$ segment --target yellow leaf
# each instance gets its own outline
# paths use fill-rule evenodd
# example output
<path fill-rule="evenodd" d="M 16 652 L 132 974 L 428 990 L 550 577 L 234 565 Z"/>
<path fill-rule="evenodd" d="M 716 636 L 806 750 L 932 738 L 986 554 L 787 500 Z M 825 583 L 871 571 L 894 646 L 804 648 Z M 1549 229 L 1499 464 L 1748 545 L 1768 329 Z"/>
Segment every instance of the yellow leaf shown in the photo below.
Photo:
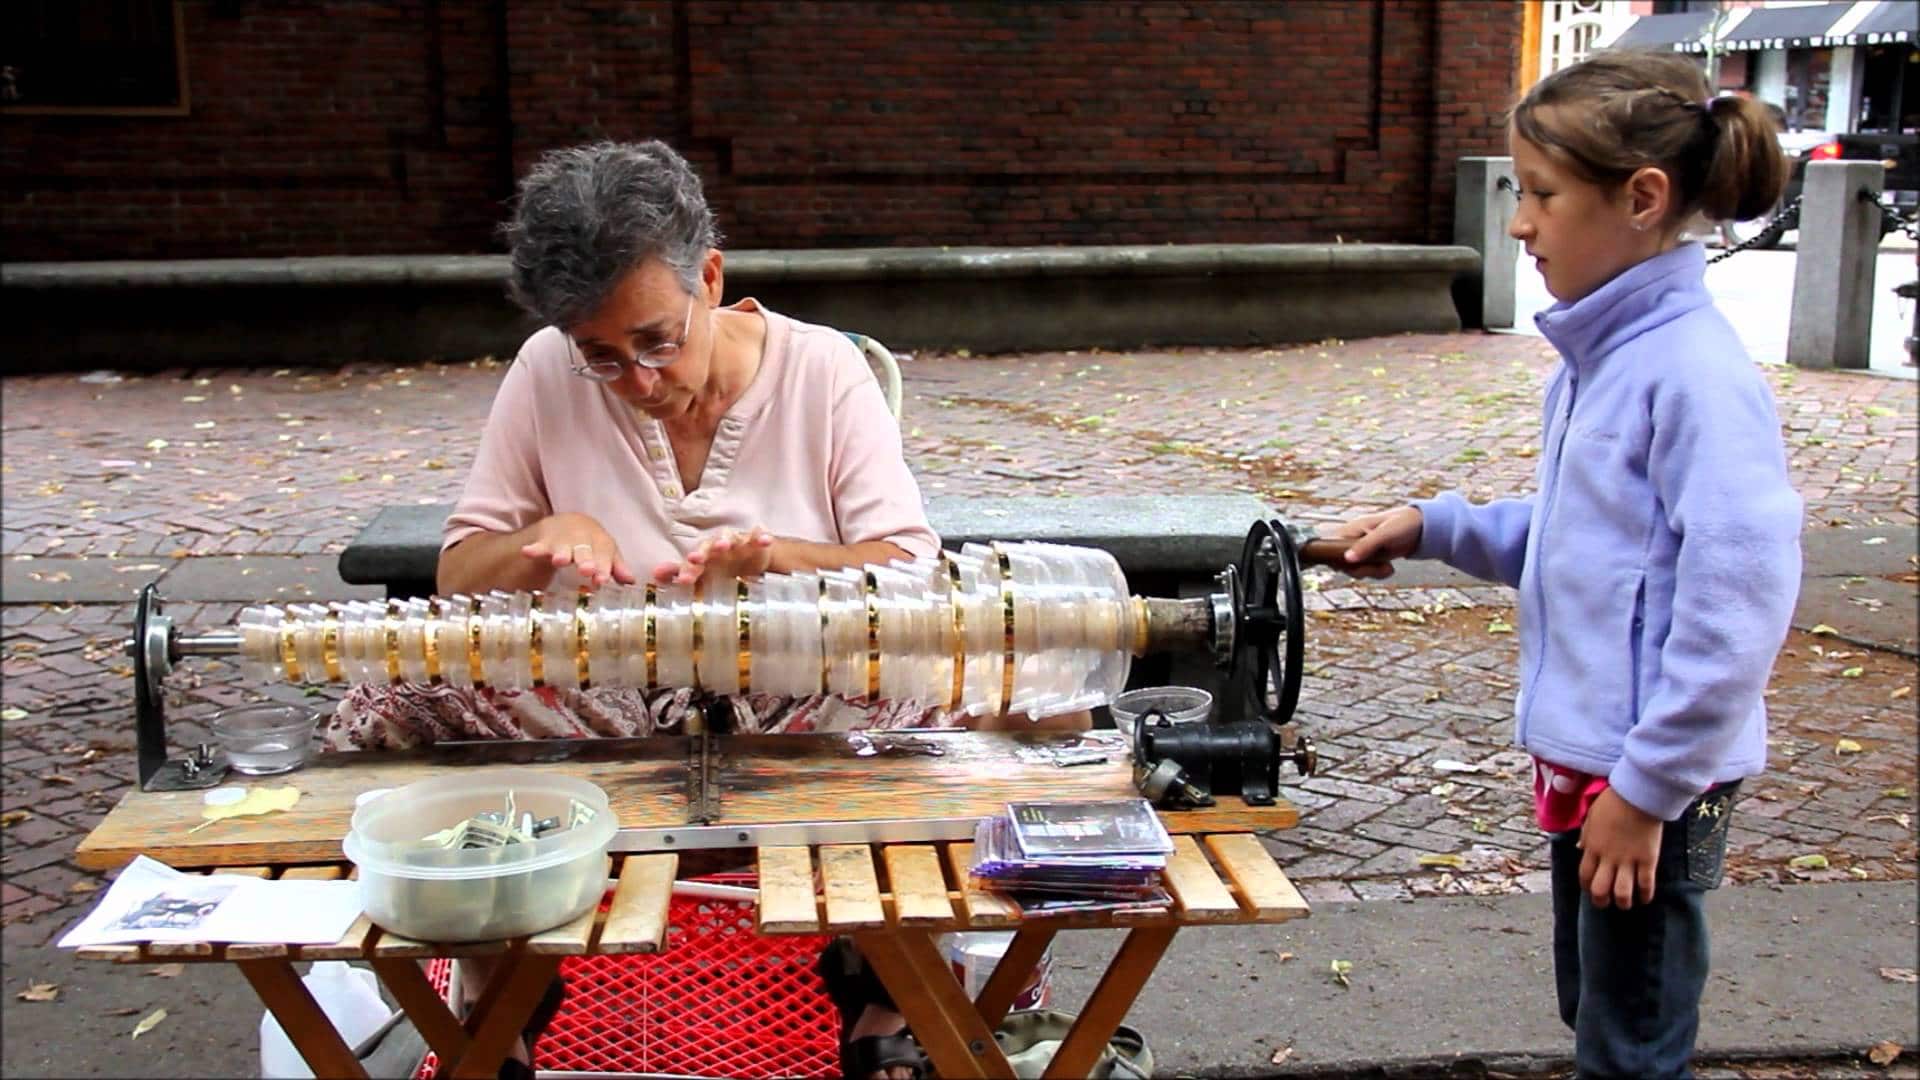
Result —
<path fill-rule="evenodd" d="M 1844 678 L 1858 678 L 1863 674 L 1864 668 L 1857 666 L 1844 669 L 1839 675 Z"/>
<path fill-rule="evenodd" d="M 1817 635 L 1830 635 L 1837 634 L 1837 630 L 1830 625 L 1822 623 L 1816 625 L 1810 629 L 1809 633 Z"/>
<path fill-rule="evenodd" d="M 30 985 L 28 989 L 20 992 L 16 995 L 19 1000 L 31 1002 L 50 1002 L 57 999 L 59 992 L 58 984 L 44 983 L 35 983 Z"/>
<path fill-rule="evenodd" d="M 1288 1061 L 1294 1053 L 1294 1047 L 1290 1044 L 1277 1048 L 1270 1057 L 1270 1063 L 1276 1065 L 1281 1065 Z"/>
<path fill-rule="evenodd" d="M 1883 792 L 1883 796 L 1890 798 L 1901 799 L 1906 799 L 1910 797 L 1909 789 L 1903 786 L 1887 788 Z"/>
<path fill-rule="evenodd" d="M 1906 697 L 1910 695 L 1912 691 L 1912 686 L 1902 686 L 1892 691 L 1889 696 L 1889 700 L 1898 700 Z"/>
<path fill-rule="evenodd" d="M 18 809 L 0 813 L 0 827 L 9 827 L 31 817 L 31 812 L 23 809 Z"/>
<path fill-rule="evenodd" d="M 1902 1053 L 1903 1047 L 1899 1044 L 1886 1039 L 1873 1045 L 1868 1052 L 1868 1058 L 1875 1064 L 1882 1067 L 1890 1066 Z"/>
<path fill-rule="evenodd" d="M 167 440 L 160 438 L 151 439 L 146 445 L 147 449 L 156 451 L 167 448 L 170 444 Z"/>
<path fill-rule="evenodd" d="M 1817 854 L 1812 854 L 1797 856 L 1790 860 L 1788 864 L 1791 869 L 1820 870 L 1828 869 L 1830 865 L 1825 855 Z"/>
<path fill-rule="evenodd" d="M 1398 618 L 1403 621 L 1416 624 L 1423 624 L 1427 621 L 1418 611 L 1408 610 L 1403 610 L 1398 613 Z"/>
<path fill-rule="evenodd" d="M 99 882 L 88 879 L 72 882 L 67 891 L 71 894 L 84 894 L 96 891 L 101 887 Z"/>
<path fill-rule="evenodd" d="M 1458 854 L 1422 854 L 1418 860 L 1420 866 L 1427 867 L 1445 867 L 1455 869 L 1464 868 L 1464 859 Z"/>
<path fill-rule="evenodd" d="M 132 1038 L 136 1039 L 142 1035 L 150 1031 L 160 1023 L 166 1019 L 168 1014 L 166 1008 L 160 1008 L 147 1015 L 137 1024 L 132 1033 Z"/>
<path fill-rule="evenodd" d="M 240 816 L 256 816 L 291 809 L 299 799 L 300 791 L 292 786 L 276 788 L 253 788 L 240 800 L 228 804 L 204 806 L 201 816 L 206 820 L 188 832 L 195 832 L 212 824 L 217 821 Z"/>
<path fill-rule="evenodd" d="M 1351 986 L 1348 977 L 1352 969 L 1352 961 L 1336 959 L 1330 962 L 1330 971 L 1334 978 L 1344 987 Z"/>
<path fill-rule="evenodd" d="M 1835 748 L 1836 754 L 1860 753 L 1863 749 L 1860 743 L 1852 739 L 1842 738 L 1837 741 Z"/>
<path fill-rule="evenodd" d="M 1489 622 L 1487 629 L 1489 633 L 1497 634 L 1512 633 L 1514 628 L 1503 619 L 1496 617 Z"/>
<path fill-rule="evenodd" d="M 15 707 L 10 706 L 0 710 L 0 720 L 11 721 L 17 721 L 25 718 L 29 715 L 25 710 Z"/>

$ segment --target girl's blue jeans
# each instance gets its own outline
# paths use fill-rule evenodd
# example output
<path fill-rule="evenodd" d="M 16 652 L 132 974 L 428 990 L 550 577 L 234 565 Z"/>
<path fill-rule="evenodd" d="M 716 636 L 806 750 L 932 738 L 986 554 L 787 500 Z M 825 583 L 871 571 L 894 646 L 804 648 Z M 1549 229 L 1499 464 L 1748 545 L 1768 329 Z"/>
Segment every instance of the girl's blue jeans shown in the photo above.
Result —
<path fill-rule="evenodd" d="M 1583 1078 L 1687 1078 L 1698 1028 L 1700 999 L 1709 971 L 1709 935 L 1703 903 L 1705 892 L 1719 885 L 1726 847 L 1728 824 L 1738 781 L 1713 788 L 1663 829 L 1653 901 L 1626 910 L 1597 908 L 1579 884 L 1578 830 L 1556 834 L 1550 839 L 1554 919 L 1553 948 L 1560 1017 L 1574 1030 L 1576 1074 Z"/>

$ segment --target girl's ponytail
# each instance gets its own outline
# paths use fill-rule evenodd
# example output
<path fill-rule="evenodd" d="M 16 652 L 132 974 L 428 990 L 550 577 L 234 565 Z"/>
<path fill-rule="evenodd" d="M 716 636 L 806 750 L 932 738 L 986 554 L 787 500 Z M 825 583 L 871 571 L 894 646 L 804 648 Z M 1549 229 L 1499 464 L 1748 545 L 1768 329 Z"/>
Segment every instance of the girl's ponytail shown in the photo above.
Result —
<path fill-rule="evenodd" d="M 1591 182 L 1607 185 L 1624 183 L 1637 169 L 1650 166 L 1666 170 L 1676 187 L 1670 221 L 1683 223 L 1698 212 L 1713 220 L 1746 220 L 1766 214 L 1778 201 L 1788 179 L 1789 165 L 1776 139 L 1777 124 L 1764 104 L 1736 97 L 1709 98 L 1709 86 L 1698 64 L 1685 56 L 1639 51 L 1605 51 L 1550 75 L 1534 85 L 1510 114 L 1514 131 Z"/>
<path fill-rule="evenodd" d="M 1788 181 L 1790 166 L 1778 142 L 1776 122 L 1763 104 L 1732 96 L 1715 98 L 1706 103 L 1707 120 L 1715 129 L 1711 156 L 1698 198 L 1698 207 L 1711 220 L 1749 220 L 1766 214 L 1776 205 Z"/>

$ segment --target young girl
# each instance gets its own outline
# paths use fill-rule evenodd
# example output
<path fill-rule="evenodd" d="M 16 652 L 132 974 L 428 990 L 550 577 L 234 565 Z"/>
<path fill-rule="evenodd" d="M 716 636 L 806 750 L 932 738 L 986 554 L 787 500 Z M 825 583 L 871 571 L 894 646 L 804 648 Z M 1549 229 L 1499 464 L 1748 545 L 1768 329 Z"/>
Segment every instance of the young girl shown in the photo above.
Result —
<path fill-rule="evenodd" d="M 1774 205 L 1788 172 L 1762 104 L 1712 97 L 1695 63 L 1677 56 L 1607 53 L 1544 78 L 1513 111 L 1508 132 L 1520 202 L 1509 232 L 1525 246 L 1557 302 L 1536 321 L 1564 359 L 1548 389 L 1535 493 L 1474 506 L 1454 492 L 1345 523 L 1349 573 L 1384 578 L 1397 557 L 1433 558 L 1518 588 L 1521 684 L 1515 703 L 1516 741 L 1534 755 L 1536 817 L 1551 837 L 1555 969 L 1561 1016 L 1574 1030 L 1580 1076 L 1685 1076 L 1709 963 L 1703 892 L 1718 885 L 1730 807 L 1739 782 L 1765 765 L 1764 688 L 1797 598 L 1802 502 L 1790 486 L 1778 419 L 1767 387 L 1706 290 L 1702 247 L 1681 237 L 1688 220 L 1752 219 Z"/>

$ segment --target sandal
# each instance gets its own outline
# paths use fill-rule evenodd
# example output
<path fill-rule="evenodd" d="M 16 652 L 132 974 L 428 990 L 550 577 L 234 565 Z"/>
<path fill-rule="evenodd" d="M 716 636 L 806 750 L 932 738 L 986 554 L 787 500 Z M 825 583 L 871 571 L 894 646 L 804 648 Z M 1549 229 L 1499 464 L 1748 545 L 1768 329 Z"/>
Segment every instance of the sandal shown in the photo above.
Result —
<path fill-rule="evenodd" d="M 849 938 L 837 938 L 820 953 L 817 970 L 841 1018 L 840 1061 L 842 1077 L 857 1080 L 894 1067 L 907 1067 L 917 1080 L 927 1074 L 927 1062 L 923 1052 L 906 1029 L 891 1035 L 873 1035 L 850 1039 L 848 1034 L 869 1004 L 897 1010 L 892 999 Z"/>

